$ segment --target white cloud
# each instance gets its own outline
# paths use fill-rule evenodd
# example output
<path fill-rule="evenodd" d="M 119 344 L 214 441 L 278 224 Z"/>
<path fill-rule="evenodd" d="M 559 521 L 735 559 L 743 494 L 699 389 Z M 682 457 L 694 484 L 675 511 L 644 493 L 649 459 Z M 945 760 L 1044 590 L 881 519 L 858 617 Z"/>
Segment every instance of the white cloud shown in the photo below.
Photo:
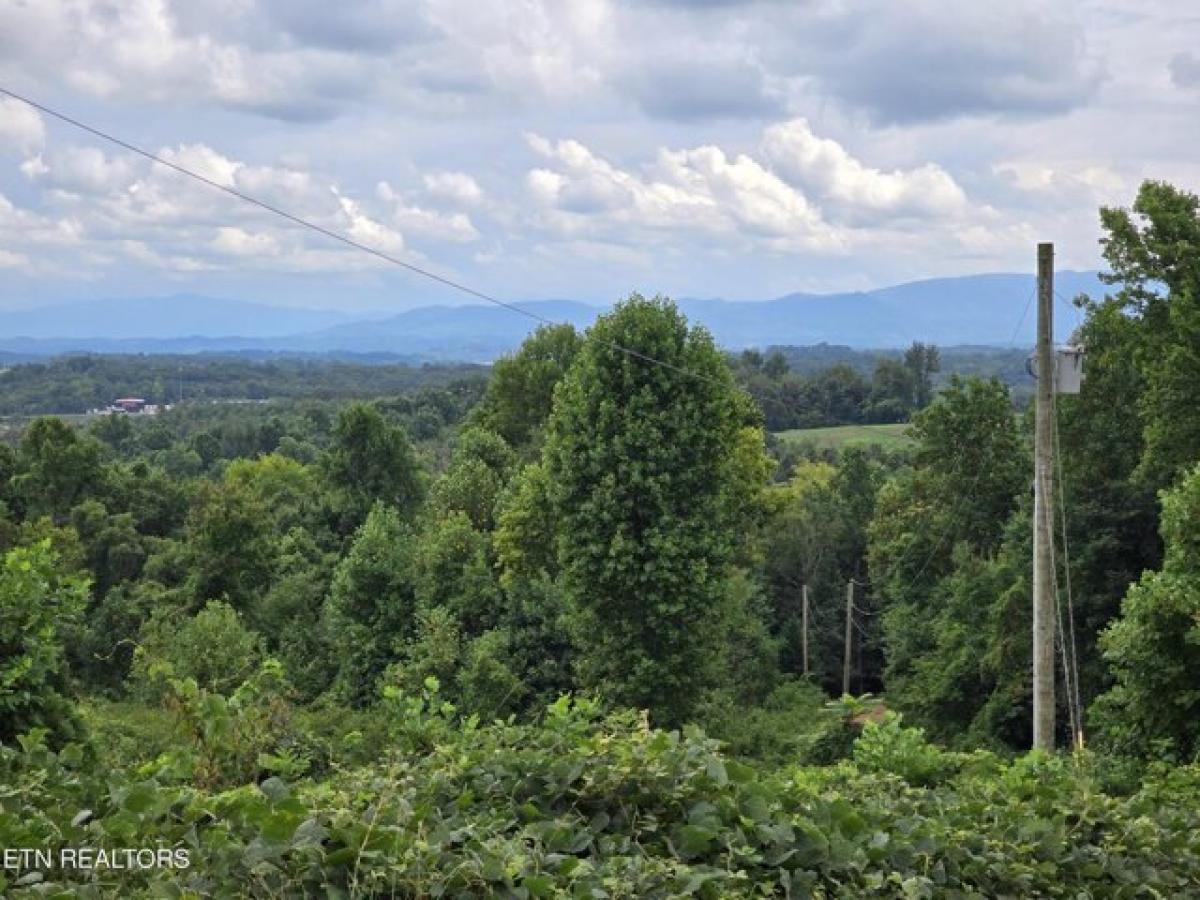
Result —
<path fill-rule="evenodd" d="M 120 248 L 117 257 L 176 272 L 249 269 L 282 272 L 349 272 L 383 268 L 387 263 L 298 227 L 168 169 L 140 159 L 107 155 L 99 149 L 69 146 L 26 161 L 22 169 L 32 184 L 43 189 L 48 216 L 18 209 L 6 200 L 0 211 L 0 224 L 25 217 L 25 241 L 33 245 L 61 241 L 67 232 L 49 222 L 70 223 L 72 239 L 85 245 Z M 222 186 L 259 199 L 373 249 L 415 261 L 422 258 L 407 244 L 406 235 L 442 242 L 467 243 L 481 235 L 465 212 L 429 210 L 406 201 L 398 191 L 381 182 L 376 197 L 356 198 L 327 178 L 291 167 L 248 164 L 200 143 L 158 150 L 159 155 Z M 35 230 L 27 226 L 34 219 L 41 224 Z"/>
<path fill-rule="evenodd" d="M 625 229 L 665 232 L 680 231 L 743 240 L 765 237 L 800 249 L 837 251 L 842 247 L 842 236 L 825 222 L 805 198 L 749 157 L 740 155 L 731 158 L 718 148 L 709 146 L 688 150 L 660 150 L 655 162 L 644 175 L 622 170 L 596 155 L 578 141 L 565 140 L 554 143 L 536 134 L 528 138 L 531 148 L 559 165 L 556 170 L 533 169 L 527 177 L 531 193 L 548 214 L 543 222 L 564 235 Z"/>
<path fill-rule="evenodd" d="M 883 171 L 862 163 L 835 141 L 816 136 L 805 119 L 796 119 L 769 127 L 762 138 L 760 158 L 707 145 L 691 149 L 659 149 L 654 162 L 639 169 L 620 169 L 574 139 L 552 142 L 537 134 L 527 137 L 531 148 L 554 165 L 534 168 L 526 174 L 529 193 L 543 211 L 542 223 L 566 236 L 611 232 L 620 227 L 721 235 L 737 246 L 748 242 L 768 250 L 839 254 L 860 241 L 857 229 L 889 230 L 909 220 L 940 218 L 948 225 L 968 215 L 989 219 L 993 211 L 970 204 L 964 191 L 944 169 L 931 163 L 904 170 Z"/>
<path fill-rule="evenodd" d="M 459 243 L 469 243 L 478 239 L 481 235 L 467 214 L 460 212 L 445 212 L 424 208 L 406 199 L 404 195 L 386 182 L 380 182 L 377 186 L 376 193 L 391 209 L 389 220 L 404 232 L 440 241 Z M 462 176 L 467 180 L 455 179 L 453 187 L 460 192 L 477 186 L 469 176 Z M 430 179 L 427 175 L 424 181 L 428 192 Z"/>
<path fill-rule="evenodd" d="M 1171 1 L 1069 0 L 1064 4 L 973 4 L 742 0 L 363 0 L 341 7 L 311 0 L 0 0 L 0 81 L 165 154 L 225 184 L 414 260 L 419 252 L 495 293 L 612 296 L 626 266 L 671 281 L 651 287 L 692 293 L 788 291 L 801 286 L 860 286 L 952 271 L 960 259 L 974 269 L 1028 268 L 1027 240 L 1048 237 L 1075 247 L 1077 266 L 1096 266 L 1097 205 L 1130 202 L 1141 178 L 1163 178 L 1196 190 L 1200 118 L 1195 115 L 1200 16 Z M 140 291 L 156 272 L 216 272 L 235 293 L 242 273 L 326 273 L 313 303 L 347 273 L 381 283 L 379 263 L 121 152 L 105 152 L 25 108 L 0 100 L 0 190 L 13 200 L 0 216 L 0 244 L 23 268 L 67 277 L 103 267 Z M 245 290 L 267 297 L 274 283 L 290 298 L 299 281 L 263 277 Z M 529 139 L 536 158 L 513 136 L 527 130 L 554 137 Z M 10 277 L 0 280 L 0 302 L 21 292 Z"/>
<path fill-rule="evenodd" d="M 423 181 L 426 192 L 434 198 L 468 206 L 477 205 L 483 201 L 484 193 L 477 181 L 466 172 L 432 172 L 423 176 Z"/>
<path fill-rule="evenodd" d="M 265 257 L 277 255 L 279 243 L 274 236 L 263 232 L 251 233 L 242 228 L 234 226 L 220 226 L 211 244 L 212 248 L 222 254 L 232 256 L 255 257 Z"/>
<path fill-rule="evenodd" d="M 943 216 L 960 214 L 968 208 L 964 191 L 944 169 L 931 163 L 910 170 L 885 172 L 866 165 L 852 156 L 836 141 L 816 136 L 805 119 L 801 118 L 769 127 L 763 138 L 763 152 L 775 169 L 791 183 L 817 196 L 825 206 L 852 220 L 878 220 L 881 215 Z"/>
<path fill-rule="evenodd" d="M 0 150 L 7 148 L 26 154 L 37 151 L 43 146 L 45 139 L 45 128 L 40 114 L 26 104 L 8 97 L 0 96 Z"/>
<path fill-rule="evenodd" d="M 29 262 L 28 258 L 22 254 L 0 249 L 0 268 L 23 268 L 27 266 Z"/>
<path fill-rule="evenodd" d="M 1107 165 L 1092 164 L 1085 161 L 1047 163 L 1046 159 L 1032 160 L 1025 159 L 1000 162 L 993 165 L 992 172 L 1022 191 L 1046 197 L 1049 202 L 1072 206 L 1086 203 L 1096 206 L 1126 202 L 1136 189 L 1136 184 Z"/>

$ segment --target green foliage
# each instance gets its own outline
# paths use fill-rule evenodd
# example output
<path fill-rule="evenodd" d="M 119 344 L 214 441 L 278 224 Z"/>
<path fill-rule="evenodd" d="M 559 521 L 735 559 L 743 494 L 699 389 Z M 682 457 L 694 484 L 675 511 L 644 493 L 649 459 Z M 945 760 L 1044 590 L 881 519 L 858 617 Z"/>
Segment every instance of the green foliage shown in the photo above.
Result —
<path fill-rule="evenodd" d="M 1139 324 L 1115 302 L 1085 303 L 1087 315 L 1079 337 L 1086 348 L 1086 376 L 1079 395 L 1058 398 L 1064 490 L 1068 506 L 1068 540 L 1073 564 L 1071 572 L 1078 633 L 1081 692 L 1086 704 L 1108 687 L 1111 679 L 1096 643 L 1102 630 L 1119 612 L 1121 599 L 1143 572 L 1161 566 L 1161 553 L 1156 496 L 1145 480 L 1134 476 L 1145 449 L 1139 404 L 1143 381 L 1136 359 Z"/>
<path fill-rule="evenodd" d="M 128 896 L 427 896 L 820 897 L 1191 896 L 1200 885 L 1200 771 L 1192 766 L 1154 773 L 1126 797 L 1105 793 L 1091 775 L 1091 764 L 1034 754 L 1007 764 L 987 755 L 947 757 L 892 721 L 867 728 L 853 761 L 818 769 L 791 766 L 766 776 L 723 756 L 703 733 L 657 731 L 629 712 L 600 719 L 593 703 L 563 699 L 548 709 L 539 725 L 459 723 L 432 679 L 417 695 L 390 692 L 395 752 L 381 762 L 340 772 L 315 785 L 269 777 L 256 786 L 214 779 L 215 794 L 160 771 L 102 774 L 80 765 L 78 747 L 52 754 L 31 734 L 20 748 L 0 747 L 0 842 L 12 847 L 158 846 L 188 850 L 188 867 L 1 872 L 0 890 L 17 895 L 17 878 L 48 892 Z M 221 714 L 205 715 L 200 729 L 223 730 Z"/>
<path fill-rule="evenodd" d="M 739 383 L 761 405 L 769 431 L 780 431 L 869 423 L 895 423 L 907 421 L 912 413 L 928 405 L 933 395 L 933 376 L 942 368 L 937 347 L 916 342 L 906 351 L 858 351 L 826 345 L 804 348 L 775 348 L 765 357 L 758 350 L 746 350 L 733 361 Z"/>
<path fill-rule="evenodd" d="M 809 672 L 830 690 L 840 690 L 843 646 L 841 634 L 846 580 L 862 578 L 865 569 L 866 533 L 884 471 L 857 448 L 846 448 L 835 466 L 821 462 L 799 463 L 788 483 L 777 486 L 772 493 L 773 515 L 764 530 L 763 571 L 770 598 L 772 631 L 782 640 L 781 659 L 785 672 L 803 674 L 802 598 L 805 585 L 809 594 Z"/>
<path fill-rule="evenodd" d="M 582 344 L 582 339 L 571 325 L 550 325 L 540 327 L 524 342 L 516 353 L 502 358 L 495 363 L 484 396 L 472 414 L 474 421 L 499 435 L 511 446 L 519 448 L 534 442 L 550 413 L 555 387 L 570 367 Z"/>
<path fill-rule="evenodd" d="M 1101 243 L 1112 272 L 1104 279 L 1121 286 L 1113 302 L 1135 319 L 1136 349 L 1133 359 L 1142 378 L 1138 408 L 1145 444 L 1138 475 L 1153 488 L 1165 487 L 1200 460 L 1200 420 L 1193 414 L 1200 401 L 1200 268 L 1196 261 L 1200 252 L 1200 197 L 1162 182 L 1144 181 L 1131 209 L 1104 208 L 1100 215 L 1106 234 Z"/>
<path fill-rule="evenodd" d="M 362 705 L 376 698 L 376 682 L 390 662 L 396 660 L 399 645 L 414 632 L 416 572 L 412 532 L 395 509 L 379 504 L 374 507 L 359 530 L 349 551 L 336 568 L 323 614 L 337 668 L 336 676 L 339 693 L 354 705 Z"/>
<path fill-rule="evenodd" d="M 180 610 L 169 608 L 158 609 L 142 628 L 140 642 L 133 657 L 132 678 L 144 696 L 154 699 L 161 697 L 173 681 L 190 679 L 201 689 L 222 693 L 230 692 L 249 677 L 259 666 L 264 656 L 263 640 L 258 634 L 247 629 L 237 611 L 223 601 L 211 601 L 194 616 L 181 618 Z"/>
<path fill-rule="evenodd" d="M 500 580 L 508 589 L 517 578 L 539 579 L 557 575 L 558 567 L 555 545 L 557 528 L 551 498 L 552 483 L 546 466 L 537 462 L 523 468 L 510 485 L 500 502 L 497 526 L 493 539 L 501 573 Z"/>
<path fill-rule="evenodd" d="M 443 607 L 426 607 L 417 611 L 414 636 L 399 647 L 399 661 L 388 666 L 383 678 L 384 690 L 392 689 L 418 696 L 427 679 L 434 678 L 449 691 L 456 692 L 456 679 L 462 663 L 463 647 L 462 635 L 457 618 Z"/>
<path fill-rule="evenodd" d="M 1195 674 L 1200 664 L 1200 469 L 1196 468 L 1175 488 L 1163 495 L 1162 533 L 1166 549 L 1162 570 L 1147 573 L 1132 587 L 1122 603 L 1121 614 L 1101 637 L 1101 645 L 1117 681 L 1110 691 L 1100 697 L 1094 707 L 1094 717 L 1108 743 L 1119 752 L 1187 760 L 1200 758 L 1200 692 L 1196 687 Z"/>
<path fill-rule="evenodd" d="M 101 447 L 97 441 L 76 431 L 57 418 L 42 418 L 33 422 L 23 433 L 17 457 L 17 470 L 11 481 L 13 490 L 27 518 L 45 515 L 62 522 L 70 508 L 94 490 L 99 482 Z"/>
<path fill-rule="evenodd" d="M 282 662 L 300 699 L 311 700 L 328 688 L 335 675 L 335 666 L 323 612 L 336 562 L 336 555 L 321 548 L 310 531 L 296 526 L 282 536 L 276 548 L 275 575 L 269 590 L 248 613 L 247 620 L 264 638 L 268 652 Z"/>
<path fill-rule="evenodd" d="M 836 752 L 831 756 L 828 752 L 832 743 L 842 743 L 847 753 L 853 740 L 838 741 L 844 732 L 850 737 L 840 717 L 828 715 L 824 709 L 827 695 L 811 681 L 787 680 L 778 685 L 761 703 L 749 705 L 721 697 L 706 712 L 706 727 L 723 742 L 730 754 L 737 758 L 753 760 L 773 768 L 792 765 L 830 763 L 841 756 Z"/>
<path fill-rule="evenodd" d="M 862 734 L 854 744 L 853 759 L 858 769 L 870 773 L 887 773 L 898 775 L 911 785 L 919 787 L 931 786 L 944 780 L 952 772 L 953 760 L 949 754 L 926 741 L 923 729 L 906 727 L 901 724 L 901 715 L 889 711 L 880 722 L 869 721 L 864 724 Z"/>
<path fill-rule="evenodd" d="M 505 717 L 520 710 L 528 690 L 521 677 L 520 662 L 513 654 L 508 633 L 502 629 L 494 629 L 484 633 L 470 643 L 465 652 L 466 660 L 458 677 L 461 695 L 461 707 L 465 713 L 478 715 L 484 721 Z"/>
<path fill-rule="evenodd" d="M 291 750 L 290 720 L 291 712 L 286 681 L 279 662 L 267 659 L 228 694 L 202 687 L 191 677 L 171 680 L 165 702 L 175 721 L 179 738 L 161 760 L 170 777 L 185 777 L 203 789 L 233 787 L 253 781 L 260 772 L 275 773 L 290 778 L 303 774 L 308 768 L 308 761 Z"/>
<path fill-rule="evenodd" d="M 212 411 L 213 400 L 238 401 L 267 398 L 346 400 L 451 389 L 467 391 L 474 400 L 483 388 L 483 367 L 471 365 L 411 365 L 373 361 L 354 363 L 324 359 L 272 357 L 266 361 L 202 354 L 66 355 L 46 361 L 12 366 L 3 371 L 0 395 L 0 415 L 70 414 L 106 406 L 116 397 L 137 396 L 155 403 L 178 403 L 181 377 L 185 405 Z M 124 416 L 99 419 L 98 438 L 111 428 L 122 435 Z"/>
<path fill-rule="evenodd" d="M 185 527 L 183 546 L 186 586 L 194 610 L 210 600 L 223 599 L 241 611 L 249 610 L 270 583 L 274 563 L 267 508 L 245 484 L 226 483 L 219 485 L 203 484 L 195 499 Z"/>
<path fill-rule="evenodd" d="M 619 703 L 648 707 L 664 722 L 683 722 L 714 677 L 713 659 L 720 619 L 716 614 L 724 574 L 737 549 L 747 504 L 734 489 L 754 482 L 741 468 L 746 457 L 736 452 L 747 412 L 725 363 L 706 332 L 689 326 L 670 301 L 633 296 L 596 322 L 557 392 L 543 457 L 557 532 L 558 557 L 571 605 L 571 621 L 581 682 Z M 629 348 L 668 364 L 655 366 L 615 348 Z"/>
<path fill-rule="evenodd" d="M 9 743 L 18 735 L 35 728 L 47 729 L 56 739 L 73 737 L 78 731 L 76 718 L 64 693 L 66 669 L 61 631 L 82 614 L 88 586 L 81 579 L 58 575 L 56 557 L 46 540 L 31 546 L 13 549 L 4 554 L 0 570 L 0 743 Z"/>
<path fill-rule="evenodd" d="M 515 454 L 504 439 L 494 432 L 478 427 L 470 427 L 460 432 L 451 465 L 447 471 L 435 481 L 430 491 L 429 506 L 435 515 L 444 516 L 454 512 L 464 512 L 477 529 L 489 531 L 493 528 L 498 499 L 516 464 Z"/>
<path fill-rule="evenodd" d="M 487 534 L 476 529 L 464 513 L 456 512 L 427 524 L 421 533 L 414 559 L 417 571 L 415 584 L 417 602 L 424 607 L 443 607 L 452 613 L 466 634 L 473 636 L 496 625 L 501 611 L 500 588 L 490 559 L 490 541 Z"/>
<path fill-rule="evenodd" d="M 871 582 L 884 603 L 882 619 L 886 664 L 883 676 L 888 694 L 913 719 L 947 740 L 971 727 L 993 698 L 1012 707 L 1011 682 L 1000 684 L 995 662 L 1003 657 L 1012 623 L 995 628 L 1029 557 L 1010 545 L 997 557 L 1022 493 L 1027 489 L 1029 465 L 1006 389 L 998 382 L 954 380 L 914 421 L 911 431 L 918 442 L 912 470 L 900 474 L 880 489 L 867 540 Z M 985 739 L 998 741 L 1002 737 L 990 732 Z M 1024 669 L 1019 660 L 1011 673 Z"/>
<path fill-rule="evenodd" d="M 351 530 L 359 525 L 376 502 L 395 507 L 407 516 L 414 512 L 423 498 L 424 482 L 414 451 L 403 428 L 389 424 L 375 407 L 361 403 L 352 403 L 340 413 L 333 435 L 333 444 L 323 460 L 323 469 L 331 484 L 340 491 L 342 512 Z"/>

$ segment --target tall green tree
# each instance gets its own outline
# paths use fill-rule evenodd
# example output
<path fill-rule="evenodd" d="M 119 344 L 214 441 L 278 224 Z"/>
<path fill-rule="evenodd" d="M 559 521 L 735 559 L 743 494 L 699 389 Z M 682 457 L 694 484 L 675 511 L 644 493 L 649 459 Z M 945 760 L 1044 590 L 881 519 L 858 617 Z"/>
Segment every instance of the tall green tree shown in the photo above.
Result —
<path fill-rule="evenodd" d="M 1200 197 L 1162 182 L 1150 181 L 1143 183 L 1131 208 L 1104 208 L 1100 218 L 1106 234 L 1101 243 L 1111 271 L 1101 277 L 1119 287 L 1112 301 L 1136 321 L 1137 345 L 1134 357 L 1143 380 L 1139 406 L 1145 443 L 1139 474 L 1153 489 L 1167 486 L 1200 459 L 1200 418 L 1193 413 L 1200 405 Z"/>
<path fill-rule="evenodd" d="M 413 636 L 416 611 L 414 545 L 412 531 L 394 508 L 377 503 L 359 530 L 348 553 L 339 563 L 334 574 L 323 618 L 337 666 L 336 683 L 340 694 L 353 705 L 365 705 L 376 699 L 378 682 L 388 665 L 397 659 L 401 645 Z"/>
<path fill-rule="evenodd" d="M 27 519 L 45 515 L 60 523 L 65 520 L 72 506 L 96 492 L 100 488 L 101 466 L 101 446 L 92 436 L 81 435 L 59 418 L 45 417 L 36 420 L 28 426 L 22 436 L 17 456 L 17 472 L 12 479 L 12 487 Z"/>
<path fill-rule="evenodd" d="M 1008 523 L 1018 509 L 1020 496 L 1028 489 L 1030 464 L 1007 389 L 1000 382 L 954 379 L 933 403 L 915 417 L 911 432 L 917 440 L 913 468 L 895 477 L 881 489 L 868 534 L 868 558 L 872 585 L 883 604 L 882 622 L 886 657 L 884 680 L 890 700 L 925 726 L 944 736 L 963 732 L 988 701 L 993 683 L 982 671 L 973 683 L 982 686 L 962 702 L 929 705 L 930 680 L 972 658 L 979 660 L 990 649 L 981 626 L 992 613 L 976 608 L 965 618 L 962 611 L 970 605 L 998 597 L 997 585 L 1020 574 L 1009 566 L 992 567 L 987 561 L 1001 548 Z"/>
<path fill-rule="evenodd" d="M 550 413 L 555 387 L 569 368 L 582 343 L 582 338 L 570 324 L 541 326 L 523 343 L 516 353 L 502 358 L 495 363 L 485 394 L 472 414 L 473 421 L 499 434 L 511 447 L 522 448 L 535 439 Z"/>
<path fill-rule="evenodd" d="M 940 350 L 934 345 L 915 341 L 904 354 L 904 366 L 910 374 L 912 388 L 911 403 L 914 408 L 923 409 L 931 402 L 933 395 L 933 375 L 941 369 Z"/>
<path fill-rule="evenodd" d="M 357 402 L 349 405 L 340 413 L 333 435 L 333 443 L 323 460 L 325 474 L 339 495 L 344 528 L 354 529 L 362 522 L 375 503 L 380 502 L 399 510 L 404 517 L 411 517 L 423 499 L 424 483 L 420 467 L 413 448 L 402 426 L 389 424 L 374 406 Z"/>
<path fill-rule="evenodd" d="M 671 301 L 634 295 L 596 322 L 556 394 L 547 434 L 544 460 L 558 536 L 557 549 L 570 606 L 570 620 L 581 681 L 619 703 L 650 708 L 657 720 L 675 725 L 687 719 L 714 678 L 714 647 L 719 640 L 721 592 L 744 530 L 746 504 L 732 494 L 752 490 L 740 445 L 749 414 L 745 396 L 736 389 L 726 362 L 705 330 L 690 327 Z"/>
<path fill-rule="evenodd" d="M 1161 570 L 1146 573 L 1132 588 L 1122 602 L 1121 615 L 1105 632 L 1100 642 L 1115 677 L 1115 685 L 1094 703 L 1093 714 L 1107 743 L 1119 751 L 1189 762 L 1200 759 L 1200 696 L 1195 677 L 1200 668 L 1200 465 L 1163 496 L 1162 533 L 1166 550 Z"/>

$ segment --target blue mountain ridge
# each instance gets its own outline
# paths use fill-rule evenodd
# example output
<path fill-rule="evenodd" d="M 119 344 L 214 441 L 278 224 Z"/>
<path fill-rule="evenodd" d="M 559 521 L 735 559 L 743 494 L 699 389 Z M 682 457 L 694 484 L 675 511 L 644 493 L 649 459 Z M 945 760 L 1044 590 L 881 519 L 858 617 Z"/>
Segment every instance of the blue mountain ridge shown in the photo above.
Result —
<path fill-rule="evenodd" d="M 185 295 L 166 298 L 101 301 L 0 313 L 0 351 L 39 357 L 67 352 L 220 353 L 389 354 L 413 359 L 486 362 L 514 349 L 543 319 L 587 327 L 605 308 L 569 300 L 514 302 L 528 316 L 496 305 L 424 306 L 386 317 L 352 319 L 350 314 Z M 870 291 L 829 294 L 791 294 L 763 302 L 683 298 L 678 304 L 692 322 L 706 326 L 722 346 L 730 348 L 836 343 L 858 348 L 904 347 L 916 339 L 943 345 L 1008 346 L 1032 343 L 1035 323 L 1033 311 L 1034 276 L 1021 274 L 993 274 L 923 280 Z M 1080 314 L 1069 301 L 1080 292 L 1099 297 L 1106 290 L 1095 272 L 1065 272 L 1056 274 L 1056 335 L 1061 341 L 1077 323 Z"/>

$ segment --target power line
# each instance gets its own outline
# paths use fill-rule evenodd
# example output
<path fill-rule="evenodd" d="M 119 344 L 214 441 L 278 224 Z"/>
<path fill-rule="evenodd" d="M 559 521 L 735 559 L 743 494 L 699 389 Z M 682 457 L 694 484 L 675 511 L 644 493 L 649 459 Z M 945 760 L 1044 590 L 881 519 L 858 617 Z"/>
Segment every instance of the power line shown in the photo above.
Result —
<path fill-rule="evenodd" d="M 1010 347 L 1015 345 L 1017 335 L 1021 327 L 1024 322 L 1032 303 L 1036 290 L 1031 290 L 1022 313 L 1016 324 L 1010 337 L 1009 343 Z"/>
<path fill-rule="evenodd" d="M 370 246 L 210 178 L 144 149 L 134 144 L 22 95 L 0 86 L 0 93 L 67 124 L 201 183 L 319 234 L 455 290 L 547 325 L 565 324 L 500 299 Z M 717 382 L 713 378 L 683 368 L 613 342 L 597 338 L 597 342 L 626 355 L 702 381 Z"/>
<path fill-rule="evenodd" d="M 1068 540 L 1064 469 L 1063 465 L 1057 401 L 1053 407 L 1054 424 L 1054 440 L 1053 449 L 1057 471 L 1057 480 L 1062 536 L 1062 550 L 1067 606 L 1067 618 L 1070 640 L 1069 650 L 1071 671 L 1067 687 L 1073 692 L 1068 698 L 1069 707 L 1072 711 L 1075 728 L 1074 740 L 1078 748 L 1082 749 L 1084 738 L 1083 710 L 1081 700 L 1079 669 L 1075 619 L 1071 578 L 1071 564 Z M 1062 638 L 1065 669 L 1068 649 L 1065 633 Z"/>

